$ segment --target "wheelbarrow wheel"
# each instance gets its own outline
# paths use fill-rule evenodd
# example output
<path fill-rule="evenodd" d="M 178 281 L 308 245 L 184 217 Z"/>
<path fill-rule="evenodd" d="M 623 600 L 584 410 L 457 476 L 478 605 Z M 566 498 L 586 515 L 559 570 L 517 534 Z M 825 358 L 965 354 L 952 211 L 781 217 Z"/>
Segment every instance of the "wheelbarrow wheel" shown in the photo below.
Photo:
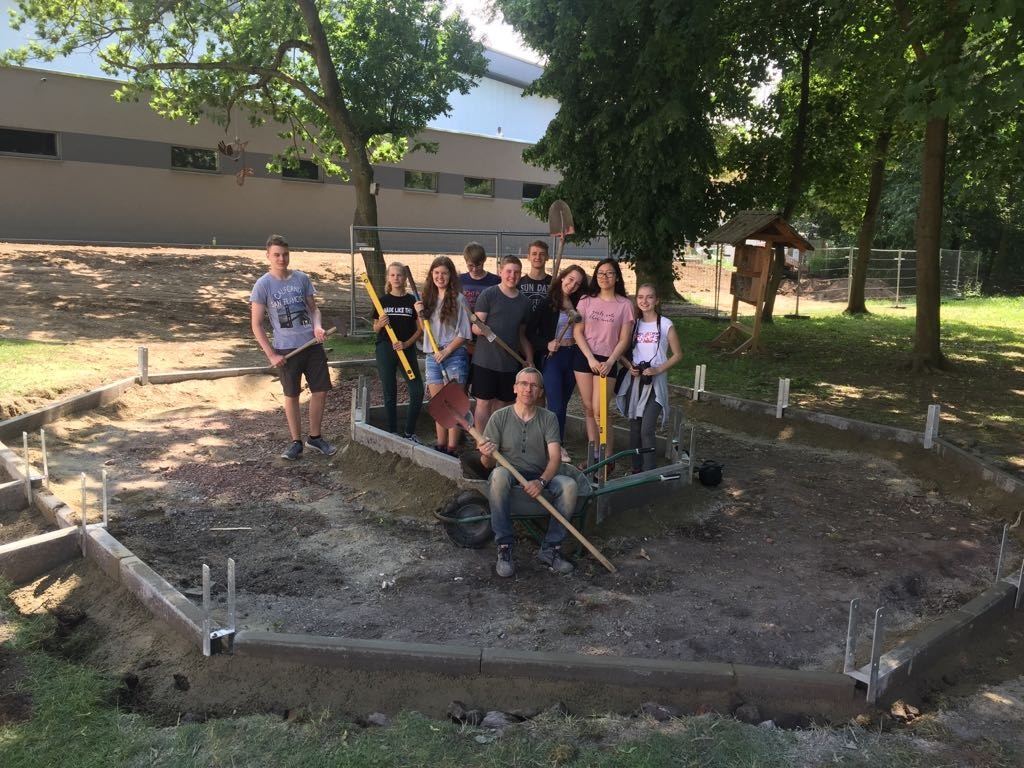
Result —
<path fill-rule="evenodd" d="M 444 508 L 443 516 L 449 520 L 471 520 L 470 522 L 447 522 L 443 524 L 447 536 L 456 544 L 465 548 L 481 548 L 494 537 L 489 518 L 490 513 L 488 499 L 476 491 L 468 490 L 461 493 Z M 471 519 L 484 517 L 483 521 Z"/>

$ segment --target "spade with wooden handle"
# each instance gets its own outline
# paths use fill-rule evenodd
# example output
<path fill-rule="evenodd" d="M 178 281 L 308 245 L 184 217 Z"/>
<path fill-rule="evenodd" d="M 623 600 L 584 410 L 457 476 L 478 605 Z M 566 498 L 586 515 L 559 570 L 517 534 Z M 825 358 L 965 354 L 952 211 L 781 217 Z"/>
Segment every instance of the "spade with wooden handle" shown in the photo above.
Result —
<path fill-rule="evenodd" d="M 362 277 L 372 303 L 377 312 L 379 317 L 385 317 L 386 314 L 384 310 L 373 286 L 367 274 L 363 272 Z M 410 381 L 415 378 L 415 374 L 403 349 L 397 349 L 396 353 L 405 374 Z M 393 345 L 398 343 L 397 337 L 393 328 L 389 324 L 384 326 L 386 332 Z"/>
<path fill-rule="evenodd" d="M 428 403 L 428 411 L 438 424 L 445 428 L 449 429 L 459 426 L 466 430 L 480 445 L 485 439 L 473 424 L 473 418 L 468 396 L 460 384 L 453 382 L 443 387 Z M 559 512 L 544 495 L 539 495 L 535 499 L 557 520 L 610 572 L 615 573 L 616 569 L 612 563 L 567 520 Z M 529 481 L 496 449 L 492 454 L 496 461 L 509 471 L 522 487 Z"/>
<path fill-rule="evenodd" d="M 564 250 L 565 240 L 567 236 L 574 234 L 574 225 L 571 211 L 567 203 L 562 200 L 555 200 L 549 208 L 549 233 L 558 239 L 552 275 L 557 280 L 561 261 Z"/>
<path fill-rule="evenodd" d="M 430 345 L 435 355 L 440 353 L 439 347 L 433 334 L 430 319 L 426 316 L 426 312 L 422 311 L 419 315 Z M 405 265 L 404 270 L 407 282 L 412 292 L 416 302 L 421 301 L 420 296 L 415 286 L 415 281 L 409 266 Z M 439 365 L 444 383 L 446 384 L 451 380 L 443 363 L 439 361 Z"/>

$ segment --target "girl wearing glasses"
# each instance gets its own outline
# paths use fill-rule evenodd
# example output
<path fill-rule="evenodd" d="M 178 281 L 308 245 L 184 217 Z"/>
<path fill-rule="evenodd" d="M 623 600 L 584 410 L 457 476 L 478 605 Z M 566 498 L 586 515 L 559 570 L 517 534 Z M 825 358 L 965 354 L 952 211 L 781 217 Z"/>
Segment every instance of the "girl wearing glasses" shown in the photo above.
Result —
<path fill-rule="evenodd" d="M 617 260 L 606 258 L 597 263 L 587 295 L 577 304 L 577 310 L 583 319 L 573 329 L 576 346 L 574 365 L 575 376 L 585 413 L 588 440 L 596 446 L 601 438 L 596 416 L 600 411 L 601 388 L 596 377 L 614 378 L 616 371 L 615 362 L 629 346 L 634 318 L 633 304 L 627 298 L 621 270 Z M 613 453 L 613 429 L 607 429 L 606 456 Z M 581 469 L 595 462 L 599 457 L 595 456 L 581 462 Z M 614 393 L 614 386 L 605 387 L 607 396 Z"/>

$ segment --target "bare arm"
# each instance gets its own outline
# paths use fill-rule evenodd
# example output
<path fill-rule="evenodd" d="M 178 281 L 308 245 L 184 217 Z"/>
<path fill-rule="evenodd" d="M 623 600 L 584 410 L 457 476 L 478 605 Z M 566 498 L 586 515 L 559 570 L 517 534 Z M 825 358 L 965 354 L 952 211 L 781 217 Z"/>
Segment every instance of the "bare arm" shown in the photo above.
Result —
<path fill-rule="evenodd" d="M 285 358 L 274 350 L 263 326 L 263 321 L 266 311 L 265 305 L 254 302 L 251 305 L 251 327 L 253 334 L 262 350 L 266 356 L 271 366 L 278 367 L 283 367 L 285 364 Z"/>
<path fill-rule="evenodd" d="M 314 336 L 318 342 L 323 342 L 326 335 L 322 325 L 321 314 L 316 302 L 314 294 L 306 297 L 306 304 L 312 324 Z"/>

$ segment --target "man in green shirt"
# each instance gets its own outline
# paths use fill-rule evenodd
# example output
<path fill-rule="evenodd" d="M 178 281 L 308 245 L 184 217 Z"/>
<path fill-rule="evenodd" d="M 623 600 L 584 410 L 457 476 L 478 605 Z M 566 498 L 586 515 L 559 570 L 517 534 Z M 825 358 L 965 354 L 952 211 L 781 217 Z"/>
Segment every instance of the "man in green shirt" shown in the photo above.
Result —
<path fill-rule="evenodd" d="M 512 547 L 515 540 L 510 509 L 510 497 L 518 484 L 511 472 L 500 466 L 495 466 L 494 451 L 500 452 L 528 481 L 519 491 L 534 500 L 543 492 L 566 520 L 575 513 L 579 487 L 574 479 L 556 474 L 560 466 L 561 446 L 557 419 L 553 413 L 536 405 L 543 392 L 543 377 L 537 369 L 528 366 L 517 373 L 514 384 L 515 400 L 513 404 L 497 410 L 487 423 L 479 449 L 482 463 L 486 468 L 495 467 L 490 474 L 488 492 L 492 527 L 498 547 L 496 571 L 500 577 L 511 577 L 516 572 L 512 558 Z M 562 556 L 561 547 L 567 530 L 552 516 L 538 555 L 539 561 L 559 574 L 571 573 L 575 566 Z"/>

